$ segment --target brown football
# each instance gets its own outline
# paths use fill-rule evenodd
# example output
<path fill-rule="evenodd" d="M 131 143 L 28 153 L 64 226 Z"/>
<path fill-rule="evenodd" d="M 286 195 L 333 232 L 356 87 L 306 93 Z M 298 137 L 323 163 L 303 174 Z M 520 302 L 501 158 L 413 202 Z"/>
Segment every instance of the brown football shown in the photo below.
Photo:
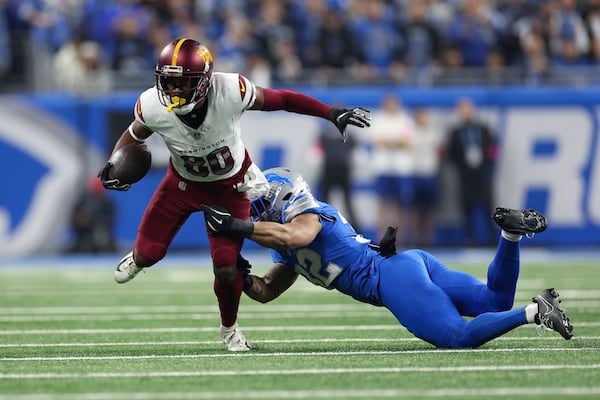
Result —
<path fill-rule="evenodd" d="M 112 165 L 108 172 L 109 179 L 118 179 L 121 184 L 132 184 L 137 182 L 143 178 L 150 169 L 152 157 L 151 153 L 146 145 L 142 143 L 132 143 L 124 146 L 119 149 L 110 157 L 109 161 Z"/>

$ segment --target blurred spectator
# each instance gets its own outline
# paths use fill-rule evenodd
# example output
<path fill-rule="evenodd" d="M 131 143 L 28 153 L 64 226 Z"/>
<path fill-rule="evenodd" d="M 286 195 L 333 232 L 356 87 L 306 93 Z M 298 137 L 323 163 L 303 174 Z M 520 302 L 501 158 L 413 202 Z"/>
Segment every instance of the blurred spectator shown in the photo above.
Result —
<path fill-rule="evenodd" d="M 600 0 L 588 0 L 589 7 L 585 15 L 585 24 L 589 32 L 591 39 L 594 40 L 600 38 Z"/>
<path fill-rule="evenodd" d="M 277 0 L 263 0 L 261 3 L 258 17 L 254 21 L 253 32 L 253 38 L 256 43 L 255 52 L 276 69 L 280 61 L 279 56 L 281 49 L 281 44 L 287 42 L 295 43 L 294 30 L 285 22 L 286 11 L 284 7 L 284 3 Z"/>
<path fill-rule="evenodd" d="M 20 0 L 17 7 L 18 16 L 29 25 L 32 37 L 36 45 L 49 52 L 55 51 L 68 42 L 77 28 L 81 17 L 82 7 L 78 2 L 58 1 L 32 0 Z"/>
<path fill-rule="evenodd" d="M 523 64 L 523 81 L 527 84 L 537 86 L 546 81 L 550 73 L 550 63 L 545 50 L 543 37 L 539 34 L 535 32 L 531 32 L 522 41 L 524 55 Z"/>
<path fill-rule="evenodd" d="M 54 58 L 54 66 L 57 88 L 72 93 L 92 95 L 107 93 L 110 91 L 111 87 L 110 71 L 103 61 L 99 44 L 91 41 L 86 41 L 76 38 L 61 48 L 56 54 Z"/>
<path fill-rule="evenodd" d="M 352 13 L 353 25 L 353 30 L 366 62 L 370 68 L 370 78 L 376 80 L 384 79 L 398 81 L 404 79 L 404 66 L 402 62 L 402 53 L 405 45 L 394 19 L 396 12 L 392 5 L 380 0 L 358 0 L 356 3 L 357 7 Z"/>
<path fill-rule="evenodd" d="M 435 235 L 435 223 L 434 219 L 438 201 L 439 187 L 438 177 L 440 165 L 441 149 L 443 138 L 443 134 L 440 127 L 431 122 L 426 108 L 419 107 L 414 110 L 415 134 L 412 150 L 414 159 L 414 199 L 411 213 L 413 221 L 413 226 L 411 231 L 412 239 L 412 246 L 421 247 L 430 247 L 434 245 Z"/>
<path fill-rule="evenodd" d="M 488 2 L 483 2 L 479 0 L 465 0 L 460 13 L 456 15 L 448 31 L 448 41 L 459 48 L 462 56 L 464 66 L 476 66 L 481 67 L 485 65 L 487 57 L 490 51 L 498 46 L 499 42 L 499 36 L 504 28 L 502 19 L 493 19 L 486 7 Z"/>
<path fill-rule="evenodd" d="M 511 79 L 507 73 L 505 61 L 503 53 L 499 48 L 489 50 L 486 60 L 486 67 L 483 73 L 485 74 L 481 78 L 482 83 L 494 85 L 503 85 L 511 82 Z"/>
<path fill-rule="evenodd" d="M 581 16 L 576 9 L 577 4 L 576 0 L 556 0 L 556 6 L 550 10 L 549 31 L 549 48 L 551 56 L 554 60 L 558 60 L 562 63 L 565 59 L 576 60 L 587 55 L 590 49 L 590 41 L 588 31 Z"/>
<path fill-rule="evenodd" d="M 441 53 L 441 41 L 437 30 L 427 19 L 427 2 L 420 0 L 409 0 L 408 5 L 408 18 L 405 24 L 401 28 L 401 32 L 405 42 L 404 56 L 403 58 L 406 65 L 411 67 L 411 82 L 430 83 L 433 71 L 439 62 Z"/>
<path fill-rule="evenodd" d="M 449 132 L 447 152 L 449 160 L 455 167 L 458 174 L 460 193 L 460 201 L 467 245 L 485 246 L 493 244 L 495 232 L 489 217 L 493 211 L 492 186 L 494 161 L 496 160 L 496 148 L 495 139 L 489 126 L 477 117 L 475 104 L 468 98 L 461 98 L 456 105 L 456 111 L 459 121 Z"/>
<path fill-rule="evenodd" d="M 294 42 L 290 36 L 276 41 L 274 50 L 277 61 L 272 70 L 273 78 L 281 82 L 289 82 L 300 81 L 303 77 L 304 73 L 302 63 L 300 59 Z"/>
<path fill-rule="evenodd" d="M 116 206 L 96 176 L 92 176 L 88 182 L 88 188 L 76 204 L 72 214 L 72 227 L 75 235 L 75 239 L 74 243 L 70 249 L 70 252 L 79 252 L 91 253 L 112 252 L 116 250 L 113 231 L 116 214 Z"/>
<path fill-rule="evenodd" d="M 11 71 L 36 91 L 49 89 L 46 75 L 55 52 L 74 39 L 74 35 L 83 32 L 81 39 L 98 42 L 116 81 L 133 87 L 142 80 L 131 79 L 152 74 L 156 54 L 162 43 L 181 36 L 196 38 L 222 52 L 220 59 L 238 67 L 230 67 L 269 85 L 289 82 L 334 84 L 351 82 L 370 83 L 404 82 L 419 86 L 434 84 L 498 84 L 513 83 L 544 84 L 548 83 L 577 84 L 583 79 L 596 79 L 595 67 L 600 63 L 595 42 L 600 34 L 600 0 L 498 0 L 492 1 L 470 0 L 176 0 L 155 1 L 141 0 L 82 0 L 60 1 L 32 0 L 0 0 L 7 18 L 11 48 L 3 47 L 0 34 L 0 50 L 6 63 L 30 65 L 27 70 Z M 3 82 L 3 87 L 23 88 L 22 84 Z M 579 77 L 570 80 L 574 66 Z M 0 72 L 8 67 L 0 62 Z"/>
<path fill-rule="evenodd" d="M 400 246 L 405 246 L 409 241 L 408 236 L 411 226 L 409 213 L 414 197 L 414 160 L 411 148 L 415 138 L 415 123 L 411 116 L 404 108 L 400 98 L 393 94 L 388 94 L 382 101 L 381 109 L 374 113 L 372 120 L 371 130 L 373 137 L 373 145 L 372 164 L 376 178 L 375 186 L 379 202 L 378 210 L 377 237 L 381 237 L 388 225 L 398 226 L 397 240 Z"/>
<path fill-rule="evenodd" d="M 0 0 L 0 77 L 4 76 L 11 68 L 12 64 L 12 58 L 13 56 L 11 46 L 11 34 L 9 26 L 9 11 L 7 2 L 10 0 Z"/>
<path fill-rule="evenodd" d="M 155 64 L 155 50 L 151 39 L 156 27 L 156 22 L 149 6 L 137 1 L 129 0 L 117 0 L 117 1 L 104 5 L 94 18 L 95 23 L 92 30 L 92 38 L 101 44 L 103 52 L 110 61 L 112 69 L 128 75 L 136 75 L 145 70 L 148 71 L 153 69 Z"/>
<path fill-rule="evenodd" d="M 324 22 L 319 32 L 318 41 L 318 47 L 319 61 L 321 76 L 327 82 L 338 79 L 345 80 L 356 78 L 362 81 L 366 75 L 364 65 L 364 56 L 361 50 L 360 46 L 356 46 L 357 38 L 347 23 L 347 19 L 341 18 L 334 10 L 328 10 L 324 17 Z"/>
<path fill-rule="evenodd" d="M 216 43 L 215 49 L 219 63 L 219 69 L 225 72 L 247 71 L 249 67 L 248 62 L 248 56 L 252 51 L 253 44 L 251 38 L 251 27 L 248 20 L 241 14 L 232 13 L 226 17 L 223 34 Z"/>
<path fill-rule="evenodd" d="M 436 75 L 437 79 L 436 84 L 455 84 L 460 81 L 464 74 L 462 69 L 463 61 L 462 53 L 458 47 L 454 45 L 449 45 L 444 47 L 442 54 L 442 67 Z"/>
<path fill-rule="evenodd" d="M 155 43 L 162 43 L 169 40 L 174 37 L 199 37 L 204 36 L 204 32 L 200 25 L 194 20 L 193 4 L 188 0 L 166 0 L 161 2 L 155 1 L 152 7 L 147 8 L 153 11 L 156 22 L 160 27 L 166 30 L 166 36 L 160 39 Z"/>
<path fill-rule="evenodd" d="M 291 5 L 289 13 L 292 26 L 295 32 L 295 45 L 298 50 L 298 56 L 301 61 L 304 68 L 314 69 L 318 67 L 319 63 L 319 43 L 318 43 L 320 32 L 325 22 L 324 19 L 328 8 L 325 0 L 290 0 Z"/>
<path fill-rule="evenodd" d="M 342 197 L 343 202 L 342 207 L 336 207 L 344 211 L 344 215 L 358 232 L 360 231 L 354 210 L 351 192 L 351 181 L 353 166 L 353 151 L 356 145 L 354 135 L 349 134 L 346 144 L 340 144 L 340 137 L 339 132 L 335 126 L 329 123 L 322 123 L 320 132 L 319 143 L 323 157 L 321 172 L 321 193 L 319 197 L 324 201 L 334 205 L 332 193 L 338 189 Z"/>

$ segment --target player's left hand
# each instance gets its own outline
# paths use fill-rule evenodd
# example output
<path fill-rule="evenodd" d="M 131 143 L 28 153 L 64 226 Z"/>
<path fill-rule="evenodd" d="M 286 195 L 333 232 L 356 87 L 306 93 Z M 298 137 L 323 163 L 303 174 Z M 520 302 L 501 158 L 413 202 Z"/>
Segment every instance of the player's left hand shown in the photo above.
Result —
<path fill-rule="evenodd" d="M 343 141 L 346 142 L 348 137 L 346 130 L 348 124 L 360 127 L 362 128 L 370 126 L 371 116 L 370 111 L 360 107 L 349 109 L 333 108 L 328 118 L 334 123 L 342 135 Z"/>

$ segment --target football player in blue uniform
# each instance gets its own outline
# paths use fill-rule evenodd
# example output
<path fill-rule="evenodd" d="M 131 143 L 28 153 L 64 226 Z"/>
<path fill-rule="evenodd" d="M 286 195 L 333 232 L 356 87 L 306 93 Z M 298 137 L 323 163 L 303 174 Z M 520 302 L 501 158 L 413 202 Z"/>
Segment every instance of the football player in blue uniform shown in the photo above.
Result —
<path fill-rule="evenodd" d="M 262 278 L 250 274 L 250 264 L 240 256 L 237 267 L 244 272 L 244 292 L 254 300 L 265 303 L 276 298 L 293 284 L 299 274 L 315 284 L 347 294 L 359 301 L 388 308 L 402 325 L 416 336 L 440 348 L 475 348 L 521 325 L 535 323 L 542 328 L 556 331 L 566 339 L 573 337 L 573 327 L 559 305 L 558 293 L 553 289 L 546 289 L 532 299 L 530 304 L 512 309 L 520 267 L 519 254 L 519 242 L 523 235 L 531 235 L 545 230 L 548 223 L 542 214 L 534 210 L 517 210 L 497 207 L 492 217 L 502 229 L 497 251 L 489 266 L 486 283 L 467 273 L 450 269 L 434 256 L 426 251 L 415 249 L 395 252 L 395 233 L 392 227 L 379 245 L 375 245 L 355 231 L 335 208 L 314 198 L 307 183 L 299 173 L 285 168 L 273 168 L 263 172 L 269 183 L 269 192 L 251 199 L 251 220 L 242 220 L 234 217 L 220 205 L 202 206 L 207 226 L 212 232 L 232 232 L 246 237 L 270 249 L 274 264 Z"/>

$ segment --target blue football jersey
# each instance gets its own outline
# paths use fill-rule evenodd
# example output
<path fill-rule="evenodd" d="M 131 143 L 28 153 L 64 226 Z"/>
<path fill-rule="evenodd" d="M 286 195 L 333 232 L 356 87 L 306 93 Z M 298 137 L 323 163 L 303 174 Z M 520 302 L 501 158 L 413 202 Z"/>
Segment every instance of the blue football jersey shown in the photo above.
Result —
<path fill-rule="evenodd" d="M 332 206 L 326 203 L 318 202 L 319 207 L 308 209 L 302 213 L 314 213 L 318 215 L 322 225 L 322 229 L 313 241 L 305 247 L 289 250 L 271 250 L 273 262 L 285 264 L 314 284 L 330 289 L 336 289 L 360 301 L 381 305 L 377 289 L 379 280 L 378 265 L 383 259 L 378 252 L 369 247 L 370 240 L 358 234 L 343 216 Z"/>

